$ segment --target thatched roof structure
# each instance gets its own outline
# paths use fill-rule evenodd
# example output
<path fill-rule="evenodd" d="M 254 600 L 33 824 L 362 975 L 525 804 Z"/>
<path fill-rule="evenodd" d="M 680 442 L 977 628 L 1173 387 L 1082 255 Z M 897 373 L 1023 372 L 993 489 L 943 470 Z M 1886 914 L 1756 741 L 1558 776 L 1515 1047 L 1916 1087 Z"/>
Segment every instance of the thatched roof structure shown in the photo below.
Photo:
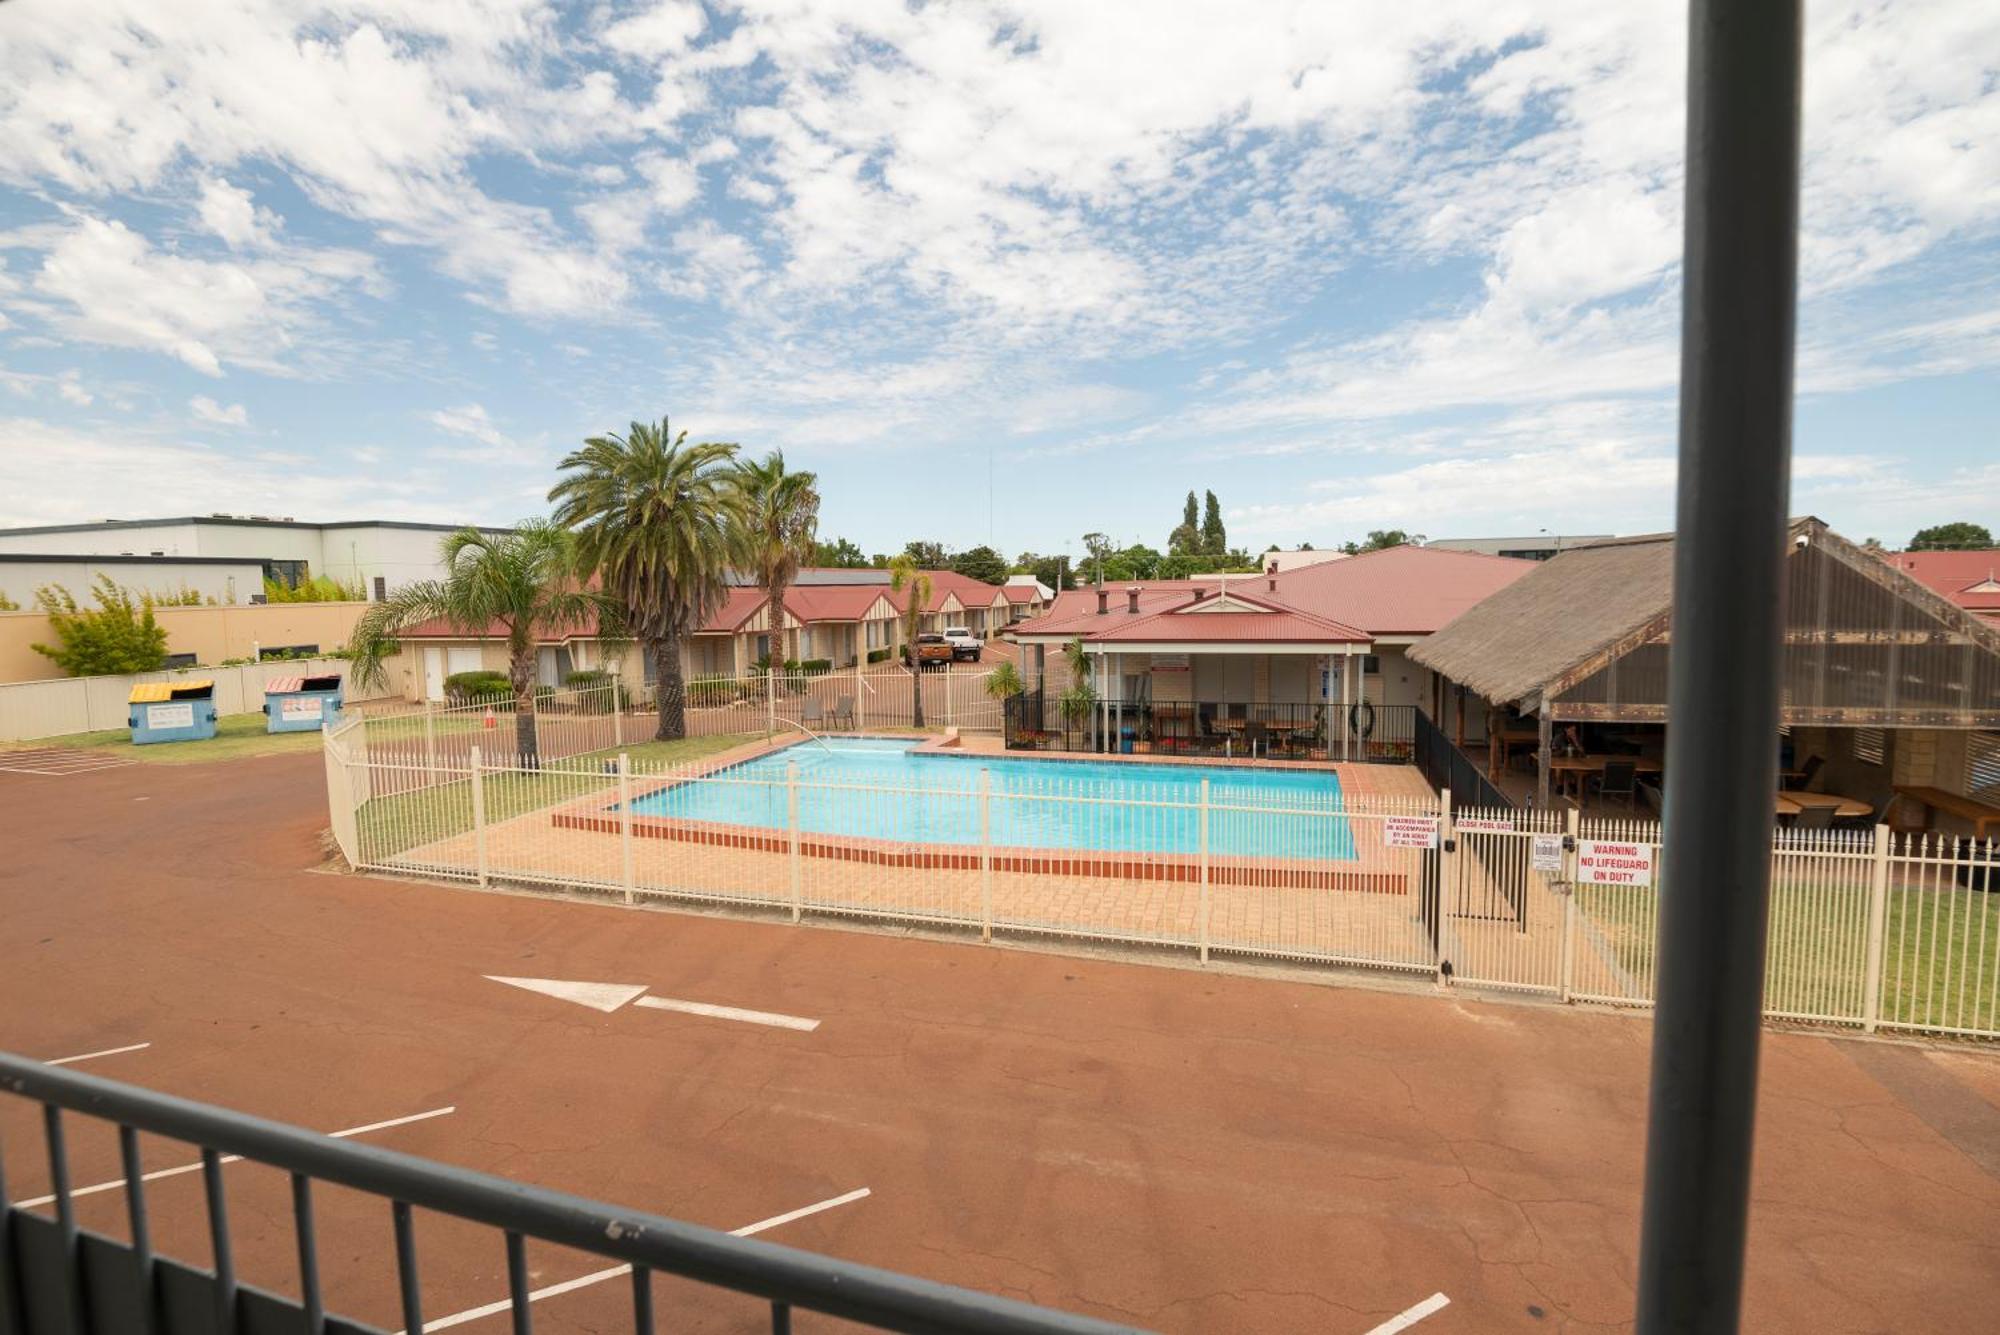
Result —
<path fill-rule="evenodd" d="M 1490 700 L 1568 719 L 1664 721 L 1666 705 L 1666 650 L 1672 616 L 1673 535 L 1649 535 L 1591 544 L 1556 555 L 1528 576 L 1488 597 L 1410 650 L 1410 658 Z M 1792 522 L 1788 550 L 1784 716 L 1787 722 L 1988 727 L 2000 721 L 2000 633 L 1811 517 Z"/>

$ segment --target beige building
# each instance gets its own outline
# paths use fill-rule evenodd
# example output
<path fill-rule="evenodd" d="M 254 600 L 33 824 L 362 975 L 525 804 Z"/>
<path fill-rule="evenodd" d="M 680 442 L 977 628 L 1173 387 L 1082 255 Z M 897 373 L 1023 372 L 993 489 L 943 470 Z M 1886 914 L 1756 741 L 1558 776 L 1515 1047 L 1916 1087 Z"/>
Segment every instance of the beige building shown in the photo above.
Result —
<path fill-rule="evenodd" d="M 321 654 L 345 647 L 366 603 L 295 603 L 262 605 L 157 607 L 153 615 L 166 632 L 170 666 L 217 665 L 232 660 L 252 660 L 289 650 L 295 655 Z M 0 613 L 0 683 L 39 680 L 63 676 L 52 660 L 32 649 L 35 643 L 53 643 L 55 636 L 47 618 L 38 611 Z"/>

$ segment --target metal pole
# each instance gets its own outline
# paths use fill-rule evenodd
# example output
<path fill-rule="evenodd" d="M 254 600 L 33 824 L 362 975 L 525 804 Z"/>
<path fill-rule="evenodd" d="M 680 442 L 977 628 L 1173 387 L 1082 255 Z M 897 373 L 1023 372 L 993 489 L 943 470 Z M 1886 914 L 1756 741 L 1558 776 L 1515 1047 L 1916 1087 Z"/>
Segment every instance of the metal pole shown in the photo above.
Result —
<path fill-rule="evenodd" d="M 786 767 L 787 817 L 789 869 L 789 885 L 791 904 L 791 918 L 794 923 L 800 922 L 802 915 L 802 868 L 800 838 L 798 767 L 796 761 L 788 761 Z"/>
<path fill-rule="evenodd" d="M 1739 1324 L 1756 1089 L 1776 780 L 1796 294 L 1802 0 L 1692 0 L 1690 24 L 1680 450 L 1670 680 L 1664 864 L 1673 871 L 1673 891 L 1661 896 L 1656 1007 L 1636 1325 L 1639 1335 L 1735 1331 Z"/>
<path fill-rule="evenodd" d="M 1886 930 L 1886 911 L 1891 835 L 1888 825 L 1878 823 L 1874 828 L 1867 926 L 1863 1007 L 1864 1032 L 1875 1033 L 1879 1024 Z"/>
<path fill-rule="evenodd" d="M 979 772 L 978 789 L 980 834 L 981 910 L 982 940 L 990 942 L 992 937 L 993 903 L 991 824 L 991 784 L 990 769 L 982 766 Z"/>
<path fill-rule="evenodd" d="M 427 786 L 435 786 L 437 782 L 437 758 L 433 707 L 432 702 L 426 699 L 423 704 L 424 739 L 426 763 Z"/>
<path fill-rule="evenodd" d="M 1211 798 L 1209 777 L 1202 777 L 1199 790 L 1198 831 L 1199 881 L 1198 898 L 1198 942 L 1200 962 L 1205 965 L 1209 962 L 1211 897 L 1211 862 L 1209 846 Z"/>
<path fill-rule="evenodd" d="M 475 860 L 477 883 L 484 888 L 488 883 L 488 864 L 481 750 L 476 744 L 470 748 L 470 771 L 472 807 L 475 841 Z"/>
<path fill-rule="evenodd" d="M 1565 814 L 1564 849 L 1559 873 L 1563 903 L 1562 937 L 1560 942 L 1559 983 L 1562 1002 L 1568 1003 L 1573 999 L 1575 979 L 1575 950 L 1577 927 L 1576 885 L 1578 869 L 1577 841 L 1580 830 L 1580 811 L 1572 806 Z"/>
<path fill-rule="evenodd" d="M 629 754 L 621 751 L 617 758 L 622 874 L 625 903 L 631 905 L 635 900 L 636 876 L 634 837 L 633 833 L 631 771 Z"/>

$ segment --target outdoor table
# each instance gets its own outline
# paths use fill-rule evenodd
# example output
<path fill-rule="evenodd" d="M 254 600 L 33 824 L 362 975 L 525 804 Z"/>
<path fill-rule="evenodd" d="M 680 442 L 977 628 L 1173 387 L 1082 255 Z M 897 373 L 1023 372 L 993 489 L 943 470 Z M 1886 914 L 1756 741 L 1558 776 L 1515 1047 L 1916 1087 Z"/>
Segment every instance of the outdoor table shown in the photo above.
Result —
<path fill-rule="evenodd" d="M 1872 804 L 1861 800 L 1836 794 L 1793 791 L 1782 791 L 1775 795 L 1776 813 L 1780 816 L 1796 817 L 1803 808 L 1831 807 L 1837 819 L 1855 819 L 1868 816 L 1875 810 Z"/>
<path fill-rule="evenodd" d="M 1636 773 L 1644 775 L 1659 775 L 1664 768 L 1660 759 L 1642 756 L 1588 754 L 1552 757 L 1550 764 L 1551 773 L 1557 777 L 1559 783 L 1567 782 L 1566 776 L 1572 776 L 1580 797 L 1585 776 L 1602 773 L 1609 761 L 1624 761 L 1633 764 Z"/>

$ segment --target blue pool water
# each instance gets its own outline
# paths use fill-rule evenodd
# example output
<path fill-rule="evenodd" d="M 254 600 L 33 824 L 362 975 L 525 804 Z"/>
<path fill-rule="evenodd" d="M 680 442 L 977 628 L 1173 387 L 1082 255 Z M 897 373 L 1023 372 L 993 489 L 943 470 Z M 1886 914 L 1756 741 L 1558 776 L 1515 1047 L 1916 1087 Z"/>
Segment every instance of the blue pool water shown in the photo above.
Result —
<path fill-rule="evenodd" d="M 638 815 L 783 829 L 787 827 L 786 766 L 799 766 L 799 824 L 802 831 L 914 843 L 974 845 L 981 843 L 977 794 L 981 768 L 991 774 L 990 839 L 995 846 L 1191 854 L 1199 850 L 1199 783 L 1210 780 L 1209 848 L 1216 855 L 1352 860 L 1353 836 L 1342 810 L 1339 778 L 1330 771 L 1083 761 L 1044 761 L 1010 757 L 916 753 L 914 741 L 836 738 L 826 747 L 807 743 L 726 768 L 710 779 L 677 785 L 633 800 Z"/>

